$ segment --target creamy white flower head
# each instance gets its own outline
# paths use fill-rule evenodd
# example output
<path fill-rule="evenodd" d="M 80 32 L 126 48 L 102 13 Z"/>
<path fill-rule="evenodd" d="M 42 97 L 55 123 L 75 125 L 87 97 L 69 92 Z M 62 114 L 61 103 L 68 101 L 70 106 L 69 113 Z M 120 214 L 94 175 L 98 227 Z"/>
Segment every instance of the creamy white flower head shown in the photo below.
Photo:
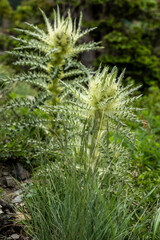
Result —
<path fill-rule="evenodd" d="M 78 111 L 80 115 L 82 119 L 95 119 L 101 123 L 102 127 L 102 136 L 103 134 L 103 130 L 106 131 L 108 126 L 111 131 L 115 131 L 117 127 L 117 122 L 119 126 L 119 131 L 121 127 L 122 128 L 127 127 L 126 123 L 125 125 L 126 120 L 133 121 L 138 121 L 137 117 L 134 112 L 140 109 L 132 107 L 132 102 L 141 96 L 131 97 L 130 95 L 141 86 L 131 88 L 132 84 L 125 87 L 122 86 L 122 81 L 125 71 L 123 71 L 121 75 L 117 78 L 117 69 L 115 66 L 110 73 L 108 69 L 110 68 L 106 67 L 102 70 L 99 68 L 95 75 L 90 75 L 88 82 L 88 88 L 81 87 L 81 92 L 73 88 L 69 88 L 72 90 L 72 94 L 76 97 L 79 104 L 79 111 Z"/>
<path fill-rule="evenodd" d="M 57 11 L 54 11 L 54 19 L 53 26 L 50 22 L 43 11 L 41 10 L 44 19 L 46 24 L 47 32 L 44 31 L 38 27 L 32 24 L 26 23 L 32 30 L 20 29 L 15 29 L 18 31 L 29 36 L 29 40 L 25 40 L 21 38 L 13 38 L 19 41 L 23 45 L 15 49 L 18 50 L 26 50 L 30 49 L 31 51 L 34 50 L 38 55 L 37 60 L 39 56 L 43 58 L 42 62 L 41 60 L 42 66 L 45 61 L 45 57 L 48 63 L 48 67 L 44 66 L 44 69 L 50 71 L 50 68 L 64 65 L 66 59 L 71 58 L 82 52 L 99 48 L 99 43 L 92 42 L 79 44 L 78 42 L 83 36 L 87 34 L 91 31 L 95 29 L 95 28 L 88 29 L 84 31 L 81 30 L 82 19 L 82 15 L 81 13 L 79 21 L 77 25 L 76 19 L 72 20 L 69 10 L 66 18 L 60 16 L 59 8 L 57 6 Z"/>
<path fill-rule="evenodd" d="M 116 68 L 112 73 L 108 73 L 108 67 L 104 68 L 102 72 L 98 71 L 91 81 L 89 82 L 89 86 L 88 93 L 86 97 L 86 102 L 88 105 L 90 109 L 90 115 L 94 115 L 96 111 L 97 112 L 111 115 L 109 114 L 114 114 L 118 110 L 122 103 L 122 95 L 117 93 L 120 93 L 120 89 L 121 87 L 120 82 L 116 82 Z"/>
<path fill-rule="evenodd" d="M 80 18 L 77 28 L 76 19 L 73 21 L 70 14 L 69 10 L 67 18 L 61 17 L 60 14 L 58 6 L 57 9 L 57 13 L 54 9 L 54 22 L 53 27 L 51 24 L 43 11 L 41 10 L 42 13 L 47 27 L 47 30 L 48 34 L 45 34 L 43 38 L 41 40 L 48 45 L 48 54 L 52 54 L 53 52 L 53 60 L 52 64 L 59 65 L 63 62 L 66 58 L 74 56 L 78 53 L 88 50 L 97 49 L 99 43 L 92 43 L 82 44 L 76 45 L 77 41 L 89 32 L 96 28 L 93 28 L 85 31 L 81 31 L 82 15 L 81 13 Z"/>

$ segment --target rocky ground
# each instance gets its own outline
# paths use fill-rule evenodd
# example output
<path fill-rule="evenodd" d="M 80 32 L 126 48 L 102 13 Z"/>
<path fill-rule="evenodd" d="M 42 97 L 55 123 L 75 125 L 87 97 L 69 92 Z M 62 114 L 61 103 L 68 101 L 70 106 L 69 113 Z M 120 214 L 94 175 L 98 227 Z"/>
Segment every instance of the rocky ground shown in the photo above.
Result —
<path fill-rule="evenodd" d="M 23 205 L 22 188 L 26 181 L 30 181 L 29 176 L 30 178 L 30 175 L 28 171 L 19 163 L 0 163 L 0 240 L 12 240 L 16 239 L 21 240 L 30 240 L 30 239 L 27 235 L 26 237 L 24 226 L 17 222 L 23 219 L 23 215 L 17 210 L 17 206 L 21 205 L 22 207 Z"/>

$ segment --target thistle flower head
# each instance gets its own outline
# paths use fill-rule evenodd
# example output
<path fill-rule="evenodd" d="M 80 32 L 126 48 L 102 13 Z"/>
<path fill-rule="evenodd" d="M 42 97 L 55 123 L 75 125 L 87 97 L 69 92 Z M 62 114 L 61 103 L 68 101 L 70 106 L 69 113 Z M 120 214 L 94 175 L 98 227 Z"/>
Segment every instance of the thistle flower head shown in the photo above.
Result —
<path fill-rule="evenodd" d="M 131 85 L 128 86 L 124 88 L 122 85 L 122 79 L 124 74 L 124 70 L 118 79 L 117 78 L 117 69 L 115 66 L 113 69 L 110 73 L 108 72 L 109 68 L 105 67 L 102 72 L 101 70 L 100 72 L 100 68 L 95 75 L 89 82 L 89 87 L 86 95 L 83 96 L 83 99 L 88 106 L 89 108 L 89 116 L 94 116 L 96 112 L 100 113 L 101 116 L 102 112 L 106 118 L 117 119 L 130 119 L 130 120 L 135 118 L 135 115 L 133 113 L 133 108 L 131 108 L 130 103 L 131 103 L 138 97 L 128 97 L 132 92 L 139 88 L 139 85 L 137 88 L 131 89 Z"/>
<path fill-rule="evenodd" d="M 88 93 L 85 98 L 90 110 L 89 113 L 91 116 L 95 115 L 95 112 L 104 113 L 109 115 L 113 115 L 114 113 L 118 114 L 118 109 L 122 108 L 123 104 L 121 103 L 124 103 L 123 100 L 122 94 L 120 94 L 121 90 L 121 86 L 120 81 L 116 81 L 117 70 L 115 67 L 111 73 L 108 73 L 108 67 L 105 67 L 102 72 L 98 71 L 91 81 L 89 82 L 89 86 Z"/>
<path fill-rule="evenodd" d="M 36 26 L 32 24 L 26 23 L 32 30 L 20 29 L 16 29 L 16 30 L 29 36 L 29 40 L 21 38 L 13 38 L 19 41 L 23 45 L 15 49 L 17 51 L 13 53 L 17 56 L 26 58 L 30 58 L 31 53 L 34 55 L 38 53 L 38 55 L 34 62 L 29 62 L 30 65 L 33 65 L 38 60 L 39 66 L 51 73 L 52 68 L 56 67 L 60 67 L 66 63 L 65 59 L 71 58 L 75 56 L 81 52 L 95 49 L 100 48 L 98 43 L 91 42 L 87 43 L 78 44 L 78 40 L 91 31 L 96 28 L 88 29 L 84 31 L 81 30 L 82 18 L 82 14 L 80 15 L 79 24 L 76 23 L 76 19 L 72 20 L 69 10 L 66 18 L 60 16 L 59 8 L 57 6 L 57 11 L 58 12 L 54 11 L 54 19 L 53 26 L 50 22 L 43 11 L 41 10 L 44 20 L 46 24 L 47 32 L 44 31 Z M 28 55 L 20 51 L 24 51 L 28 52 L 28 48 L 30 51 Z M 47 62 L 47 66 L 43 64 Z M 17 52 L 18 49 L 19 55 Z"/>
<path fill-rule="evenodd" d="M 132 102 L 141 96 L 129 96 L 136 90 L 141 86 L 131 88 L 132 84 L 125 87 L 122 86 L 122 80 L 125 71 L 123 71 L 121 75 L 117 78 L 117 69 L 115 66 L 111 72 L 109 72 L 109 67 L 105 67 L 102 71 L 101 71 L 100 67 L 96 74 L 89 77 L 88 84 L 88 88 L 81 87 L 82 91 L 77 91 L 72 88 L 72 92 L 81 103 L 79 103 L 80 108 L 79 111 L 82 118 L 87 119 L 96 119 L 97 123 L 99 122 L 98 126 L 101 127 L 101 132 L 103 136 L 103 131 L 107 131 L 107 126 L 109 130 L 114 131 L 117 129 L 117 123 L 119 126 L 119 132 L 123 132 L 123 134 L 128 135 L 128 131 L 126 121 L 138 121 L 137 117 L 134 112 L 139 109 L 132 107 Z"/>
<path fill-rule="evenodd" d="M 79 36 L 79 32 L 74 29 L 72 21 L 70 14 L 70 11 L 68 11 L 68 17 L 65 19 L 60 17 L 59 8 L 58 9 L 57 14 L 54 9 L 54 26 L 53 28 L 48 26 L 49 22 L 47 24 L 48 30 L 48 34 L 51 41 L 51 44 L 54 48 L 55 46 L 59 47 L 67 45 L 73 46 L 71 45 L 76 42 L 76 41 Z M 44 16 L 44 20 L 45 18 L 47 23 L 47 21 L 46 16 L 45 16 L 43 12 L 42 12 Z"/>
<path fill-rule="evenodd" d="M 51 24 L 43 11 L 41 10 L 42 13 L 47 27 L 47 35 L 41 40 L 43 41 L 47 44 L 50 50 L 49 53 L 55 52 L 52 54 L 53 58 L 52 64 L 59 65 L 63 64 L 64 60 L 65 59 L 69 57 L 75 56 L 78 53 L 83 52 L 83 51 L 97 48 L 98 43 L 93 43 L 76 45 L 77 41 L 90 31 L 94 29 L 94 28 L 87 30 L 82 32 L 81 29 L 82 18 L 82 14 L 81 13 L 78 28 L 76 25 L 76 20 L 73 21 L 70 14 L 69 10 L 67 18 L 61 17 L 60 14 L 58 6 L 57 8 L 57 13 L 54 9 L 54 22 L 53 27 Z"/>

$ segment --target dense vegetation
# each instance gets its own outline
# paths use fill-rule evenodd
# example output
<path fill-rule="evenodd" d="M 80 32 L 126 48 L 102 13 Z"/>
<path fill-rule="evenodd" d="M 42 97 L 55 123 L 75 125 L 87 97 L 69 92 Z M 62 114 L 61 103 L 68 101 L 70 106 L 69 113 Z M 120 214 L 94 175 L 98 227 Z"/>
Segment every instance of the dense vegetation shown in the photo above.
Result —
<path fill-rule="evenodd" d="M 35 174 L 33 186 L 29 186 L 30 193 L 25 196 L 26 205 L 32 218 L 32 226 L 27 214 L 26 221 L 29 233 L 36 239 L 57 239 L 106 239 L 106 235 L 113 239 L 159 239 L 158 233 L 159 216 L 157 212 L 160 193 L 159 185 L 160 163 L 160 132 L 159 123 L 160 119 L 159 62 L 159 2 L 154 0 L 118 1 L 103 0 L 81 1 L 59 1 L 55 3 L 49 0 L 38 2 L 34 0 L 24 1 L 16 8 L 17 1 L 12 2 L 13 10 L 7 0 L 2 0 L 0 4 L 2 33 L 0 41 L 1 54 L 0 59 L 0 76 L 1 96 L 0 118 L 1 122 L 0 137 L 0 152 L 2 161 L 12 160 L 24 162 L 25 166 L 39 167 Z M 62 20 L 59 12 L 53 14 L 53 8 L 58 3 L 65 16 L 67 7 L 71 7 L 71 16 Z M 73 16 L 79 18 L 79 11 L 83 11 L 83 21 L 72 25 Z M 44 13 L 39 11 L 38 7 L 44 10 L 52 24 L 58 21 L 53 31 Z M 79 29 L 96 27 L 93 32 Z M 104 48 L 100 48 L 100 44 L 92 42 L 93 38 L 96 42 L 101 41 Z M 3 50 L 11 50 L 16 49 L 4 55 Z M 134 92 L 129 88 L 130 83 L 135 87 Z M 40 175 L 43 182 L 36 185 Z M 95 71 L 101 61 L 101 68 Z M 124 68 L 127 69 L 123 80 Z M 118 66 L 119 72 L 117 76 L 117 69 L 114 65 Z M 143 97 L 137 98 L 141 92 Z M 137 108 L 142 109 L 135 114 Z M 14 26 L 19 29 L 13 31 Z M 141 89 L 136 86 L 142 84 Z M 51 230 L 54 223 L 55 230 Z M 49 229 L 45 233 L 42 229 Z M 37 219 L 37 210 L 40 214 Z M 9 37 L 11 33 L 15 38 Z M 14 63 L 11 68 L 12 58 Z M 44 205 L 49 207 L 44 209 Z"/>

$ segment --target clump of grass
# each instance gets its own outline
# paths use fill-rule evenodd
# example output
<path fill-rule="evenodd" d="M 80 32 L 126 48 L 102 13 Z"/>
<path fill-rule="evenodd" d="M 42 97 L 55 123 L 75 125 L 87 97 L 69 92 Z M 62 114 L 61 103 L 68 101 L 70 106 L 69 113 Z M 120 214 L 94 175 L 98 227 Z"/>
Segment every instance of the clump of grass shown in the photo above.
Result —
<path fill-rule="evenodd" d="M 24 196 L 25 206 L 28 212 L 24 214 L 26 218 L 24 222 L 27 228 L 27 232 L 32 236 L 34 240 L 62 240 L 69 240 L 71 239 L 76 240 L 91 239 L 89 240 L 126 239 L 151 239 L 149 238 L 140 238 L 150 236 L 152 230 L 148 228 L 149 224 L 149 215 L 148 208 L 142 207 L 142 201 L 139 205 L 135 199 L 135 195 L 131 190 L 129 185 L 117 178 L 113 180 L 112 171 L 106 171 L 103 177 L 97 172 L 93 172 L 91 168 L 86 169 L 81 166 L 81 168 L 77 168 L 76 162 L 80 162 L 76 153 L 72 158 L 67 158 L 67 154 L 64 155 L 65 161 L 50 163 L 44 166 L 40 167 L 36 174 L 34 175 L 33 184 L 27 187 Z M 146 236 L 146 230 L 148 231 Z"/>
<path fill-rule="evenodd" d="M 158 236 L 158 232 L 160 228 L 160 208 L 158 208 L 158 209 L 153 222 L 153 240 L 158 239 L 159 239 Z"/>

